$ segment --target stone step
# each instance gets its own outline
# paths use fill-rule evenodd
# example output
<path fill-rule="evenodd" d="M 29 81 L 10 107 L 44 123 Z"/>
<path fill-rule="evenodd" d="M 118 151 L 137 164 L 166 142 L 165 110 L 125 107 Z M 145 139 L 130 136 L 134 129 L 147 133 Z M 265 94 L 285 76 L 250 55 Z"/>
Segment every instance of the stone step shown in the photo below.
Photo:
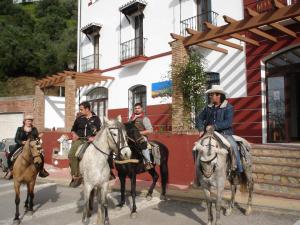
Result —
<path fill-rule="evenodd" d="M 300 149 L 295 150 L 287 149 L 267 149 L 259 148 L 261 149 L 253 148 L 251 151 L 252 156 L 259 157 L 263 157 L 280 158 L 285 158 L 300 159 Z"/>
<path fill-rule="evenodd" d="M 277 195 L 283 194 L 287 194 L 294 198 L 299 198 L 300 200 L 300 188 L 294 187 L 289 187 L 275 184 L 269 183 L 270 184 L 264 183 L 255 183 L 254 186 L 254 190 L 258 191 L 262 191 L 271 192 L 272 194 L 277 193 L 279 194 Z"/>
<path fill-rule="evenodd" d="M 283 166 L 274 165 L 260 164 L 254 164 L 253 167 L 253 172 L 256 173 L 260 173 L 276 175 L 280 175 L 289 177 L 300 178 L 300 169 L 299 167 Z"/>
<path fill-rule="evenodd" d="M 272 165 L 283 166 L 296 167 L 300 167 L 300 159 L 292 158 L 279 158 L 259 156 L 252 156 L 253 164 L 261 164 Z"/>

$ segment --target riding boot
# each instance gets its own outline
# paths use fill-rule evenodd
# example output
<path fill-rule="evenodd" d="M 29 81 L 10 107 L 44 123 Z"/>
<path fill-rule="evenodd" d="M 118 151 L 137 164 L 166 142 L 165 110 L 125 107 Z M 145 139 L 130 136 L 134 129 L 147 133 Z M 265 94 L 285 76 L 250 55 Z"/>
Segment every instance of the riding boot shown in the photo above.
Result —
<path fill-rule="evenodd" d="M 8 171 L 4 178 L 8 180 L 12 179 L 13 177 L 12 169 L 8 169 Z"/>
<path fill-rule="evenodd" d="M 39 173 L 39 177 L 45 178 L 45 177 L 49 176 L 49 173 L 45 170 L 44 165 L 44 157 L 41 153 L 42 164 L 41 165 L 41 169 Z"/>

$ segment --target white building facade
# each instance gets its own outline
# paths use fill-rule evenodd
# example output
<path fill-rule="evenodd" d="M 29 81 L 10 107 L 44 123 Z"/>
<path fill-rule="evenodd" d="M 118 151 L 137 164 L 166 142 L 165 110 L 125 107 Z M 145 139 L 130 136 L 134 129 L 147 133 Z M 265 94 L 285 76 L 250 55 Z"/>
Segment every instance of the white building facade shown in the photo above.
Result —
<path fill-rule="evenodd" d="M 200 31 L 204 29 L 203 22 L 207 21 L 215 25 L 224 25 L 222 15 L 230 15 L 236 19 L 243 19 L 243 0 L 194 0 L 146 1 L 142 0 L 100 1 L 79 1 L 78 26 L 78 49 L 77 70 L 81 72 L 92 72 L 100 75 L 114 77 L 114 81 L 98 84 L 91 87 L 83 87 L 80 91 L 81 101 L 87 99 L 93 103 L 94 110 L 100 115 L 114 115 L 119 112 L 124 116 L 130 116 L 133 103 L 142 102 L 146 108 L 147 113 L 154 124 L 158 126 L 168 126 L 170 114 L 171 97 L 158 97 L 154 94 L 159 88 L 168 85 L 168 74 L 171 69 L 171 49 L 169 44 L 171 40 L 170 33 L 175 33 L 185 35 L 185 28 L 189 27 Z M 228 91 L 230 98 L 242 97 L 246 96 L 245 53 L 236 49 L 221 46 L 228 50 L 228 54 L 199 48 L 200 53 L 205 56 L 207 73 L 213 75 L 214 82 L 219 83 Z M 229 40 L 242 46 L 239 40 Z"/>

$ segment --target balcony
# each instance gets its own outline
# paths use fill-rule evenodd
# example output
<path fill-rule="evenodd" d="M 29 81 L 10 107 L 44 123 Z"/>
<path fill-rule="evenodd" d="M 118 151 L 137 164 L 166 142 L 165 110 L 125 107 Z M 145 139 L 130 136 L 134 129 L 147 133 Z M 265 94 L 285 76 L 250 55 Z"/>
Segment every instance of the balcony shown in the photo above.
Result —
<path fill-rule="evenodd" d="M 255 11 L 259 13 L 262 13 L 274 10 L 276 9 L 275 5 L 274 0 L 257 0 L 256 2 L 248 5 L 245 8 L 249 7 L 250 8 Z M 300 0 L 278 0 L 281 4 L 286 5 L 286 6 L 295 4 L 300 2 Z M 244 14 L 247 15 L 247 12 Z"/>
<path fill-rule="evenodd" d="M 129 65 L 136 64 L 138 63 L 147 61 L 147 57 L 145 55 L 145 44 L 147 39 L 142 37 L 138 37 L 131 40 L 121 43 L 120 54 L 120 60 L 122 65 Z"/>
<path fill-rule="evenodd" d="M 93 54 L 82 58 L 81 61 L 81 72 L 85 72 L 96 69 L 99 69 L 99 59 L 100 55 L 98 54 Z"/>
<path fill-rule="evenodd" d="M 181 21 L 180 24 L 180 31 L 182 36 L 188 36 L 188 33 L 186 32 L 186 28 L 189 28 L 198 31 L 202 32 L 206 30 L 206 28 L 204 24 L 204 22 L 208 22 L 214 25 L 217 25 L 217 21 L 218 13 L 217 13 L 213 11 L 208 11 L 204 13 L 198 15 Z"/>

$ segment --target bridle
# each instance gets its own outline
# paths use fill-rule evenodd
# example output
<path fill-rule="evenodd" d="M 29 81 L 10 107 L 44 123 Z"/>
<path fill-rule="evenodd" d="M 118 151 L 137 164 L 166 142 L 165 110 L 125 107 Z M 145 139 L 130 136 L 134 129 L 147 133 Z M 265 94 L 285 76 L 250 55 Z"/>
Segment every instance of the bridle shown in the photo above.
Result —
<path fill-rule="evenodd" d="M 110 135 L 112 139 L 117 147 L 118 151 L 118 153 L 119 155 L 122 150 L 123 149 L 128 147 L 129 149 L 128 145 L 125 145 L 125 139 L 122 134 L 122 129 L 117 127 L 111 127 L 107 128 Z M 100 152 L 105 155 L 109 157 L 111 157 L 111 154 L 105 152 L 100 149 L 100 148 L 93 142 L 90 143 Z M 117 129 L 118 131 L 118 135 L 117 142 L 115 139 L 111 131 L 111 130 L 115 130 Z M 113 155 L 116 155 L 114 152 Z"/>
<path fill-rule="evenodd" d="M 202 165 L 203 164 L 210 165 L 212 161 L 213 162 L 217 157 L 217 153 L 215 153 L 214 157 L 212 159 L 208 160 L 201 160 L 201 156 L 199 160 L 200 162 L 200 169 L 202 173 L 206 178 L 210 178 L 211 176 L 215 171 L 216 167 L 216 163 L 214 164 L 211 172 L 209 172 L 205 171 Z M 214 147 L 218 147 L 211 144 L 211 142 L 212 136 L 210 136 L 206 138 L 209 138 L 208 148 L 208 152 L 207 155 L 210 156 L 211 154 L 211 148 Z M 204 139 L 206 139 L 205 137 L 202 141 L 201 139 L 201 144 L 202 144 Z"/>
<path fill-rule="evenodd" d="M 33 141 L 29 140 L 29 144 L 28 145 L 30 154 L 32 157 L 32 162 L 28 161 L 23 155 L 24 154 L 21 154 L 22 158 L 28 163 L 30 164 L 33 163 L 35 158 L 40 157 L 41 157 L 40 154 L 41 153 L 34 154 L 32 151 L 32 147 L 30 146 L 30 142 L 31 142 Z M 35 141 L 37 143 L 38 142 L 37 138 L 36 140 L 32 140 Z"/>

